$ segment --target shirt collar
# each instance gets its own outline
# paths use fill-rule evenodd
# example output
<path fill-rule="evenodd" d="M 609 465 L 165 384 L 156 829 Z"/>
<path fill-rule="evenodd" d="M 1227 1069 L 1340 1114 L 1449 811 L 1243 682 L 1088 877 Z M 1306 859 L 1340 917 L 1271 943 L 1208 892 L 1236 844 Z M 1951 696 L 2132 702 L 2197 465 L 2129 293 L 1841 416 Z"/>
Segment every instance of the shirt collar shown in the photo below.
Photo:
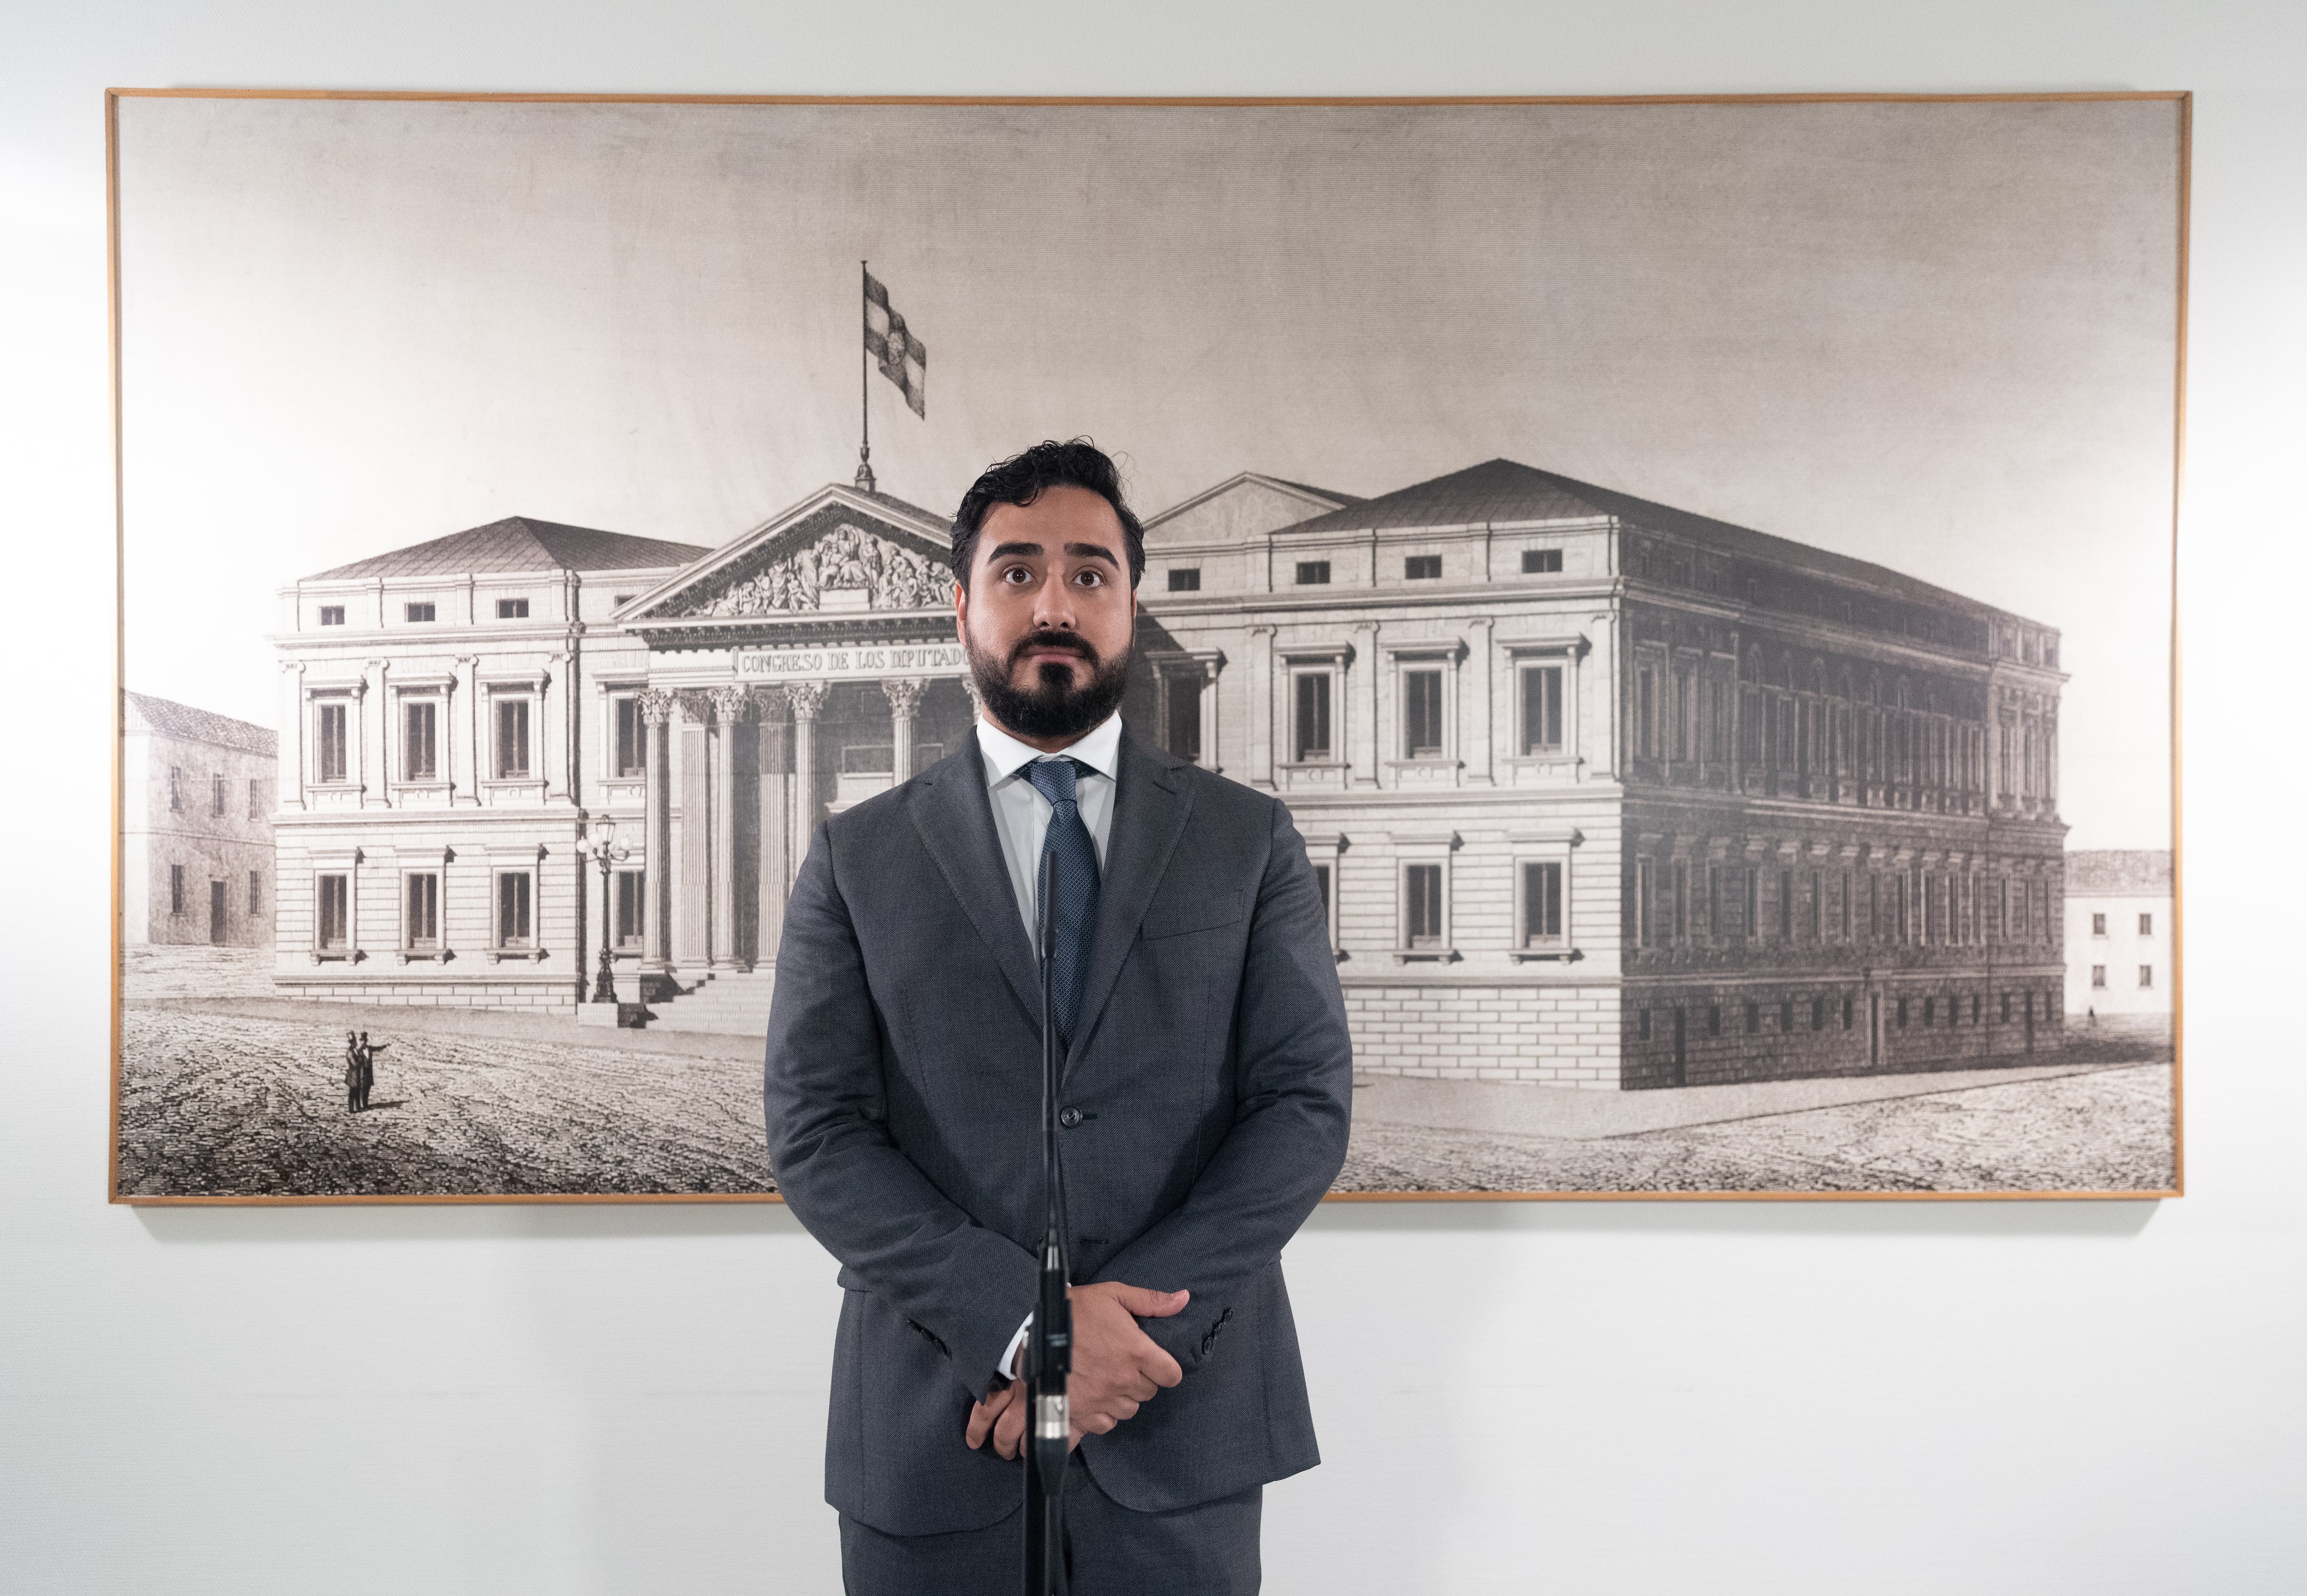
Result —
<path fill-rule="evenodd" d="M 1018 740 L 981 716 L 975 726 L 991 785 L 1015 775 L 1024 765 L 1044 755 L 1042 751 Z M 1116 778 L 1122 720 L 1119 711 L 1059 754 L 1082 763 L 1110 780 Z"/>

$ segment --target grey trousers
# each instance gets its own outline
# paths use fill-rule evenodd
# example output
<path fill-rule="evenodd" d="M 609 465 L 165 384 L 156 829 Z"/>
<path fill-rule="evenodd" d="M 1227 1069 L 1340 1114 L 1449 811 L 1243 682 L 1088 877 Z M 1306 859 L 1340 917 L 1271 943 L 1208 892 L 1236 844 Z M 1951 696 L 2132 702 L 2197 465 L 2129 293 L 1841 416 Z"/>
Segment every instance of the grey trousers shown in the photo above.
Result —
<path fill-rule="evenodd" d="M 1098 1487 L 1076 1451 L 1068 1463 L 1065 1503 L 1067 1558 L 1071 1596 L 1249 1596 L 1259 1589 L 1262 1487 L 1170 1513 L 1138 1513 L 1117 1505 Z M 1018 1596 L 1023 1580 L 1023 1523 L 1022 1511 L 984 1529 L 922 1536 L 890 1535 L 841 1515 L 840 1527 L 845 1592 L 852 1596 Z"/>

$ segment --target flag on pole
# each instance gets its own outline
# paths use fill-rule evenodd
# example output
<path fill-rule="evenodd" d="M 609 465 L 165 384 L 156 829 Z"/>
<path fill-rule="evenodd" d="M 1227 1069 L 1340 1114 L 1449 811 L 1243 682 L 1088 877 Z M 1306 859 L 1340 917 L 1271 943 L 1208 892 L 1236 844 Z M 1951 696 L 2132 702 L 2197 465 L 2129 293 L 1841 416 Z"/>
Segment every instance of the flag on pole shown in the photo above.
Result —
<path fill-rule="evenodd" d="M 864 277 L 864 346 L 876 360 L 882 374 L 900 388 L 911 410 L 925 419 L 926 346 L 910 332 L 902 315 L 892 311 L 886 287 L 868 273 Z"/>

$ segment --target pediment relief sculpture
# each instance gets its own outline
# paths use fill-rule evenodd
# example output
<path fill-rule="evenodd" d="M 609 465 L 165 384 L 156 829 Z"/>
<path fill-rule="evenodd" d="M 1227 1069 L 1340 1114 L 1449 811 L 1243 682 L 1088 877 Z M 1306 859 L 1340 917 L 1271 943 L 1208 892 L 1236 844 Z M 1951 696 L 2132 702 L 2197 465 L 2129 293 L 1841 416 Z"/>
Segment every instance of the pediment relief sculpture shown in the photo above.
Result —
<path fill-rule="evenodd" d="M 683 616 L 733 618 L 839 610 L 922 610 L 939 605 L 948 579 L 945 566 L 845 522 L 819 539 L 716 593 L 700 596 L 680 612 Z"/>

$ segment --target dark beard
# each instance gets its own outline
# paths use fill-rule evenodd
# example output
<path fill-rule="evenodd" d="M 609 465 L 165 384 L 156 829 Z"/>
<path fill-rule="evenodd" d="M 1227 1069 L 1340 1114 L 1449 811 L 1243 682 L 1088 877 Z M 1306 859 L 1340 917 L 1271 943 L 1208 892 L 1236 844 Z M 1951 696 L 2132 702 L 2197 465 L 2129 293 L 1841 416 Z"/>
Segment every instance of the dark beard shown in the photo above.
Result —
<path fill-rule="evenodd" d="M 1023 738 L 1051 739 L 1076 738 L 1103 722 L 1118 707 L 1126 691 L 1128 652 L 1102 663 L 1091 645 L 1071 634 L 1040 633 L 1021 640 L 1005 659 L 997 659 L 971 638 L 966 646 L 973 676 L 986 707 L 999 724 Z M 1070 648 L 1089 665 L 1089 681 L 1077 688 L 1071 684 L 1072 670 L 1060 663 L 1044 663 L 1039 670 L 1040 680 L 1033 688 L 1021 689 L 1010 684 L 1015 660 L 1030 648 L 1054 645 Z"/>

